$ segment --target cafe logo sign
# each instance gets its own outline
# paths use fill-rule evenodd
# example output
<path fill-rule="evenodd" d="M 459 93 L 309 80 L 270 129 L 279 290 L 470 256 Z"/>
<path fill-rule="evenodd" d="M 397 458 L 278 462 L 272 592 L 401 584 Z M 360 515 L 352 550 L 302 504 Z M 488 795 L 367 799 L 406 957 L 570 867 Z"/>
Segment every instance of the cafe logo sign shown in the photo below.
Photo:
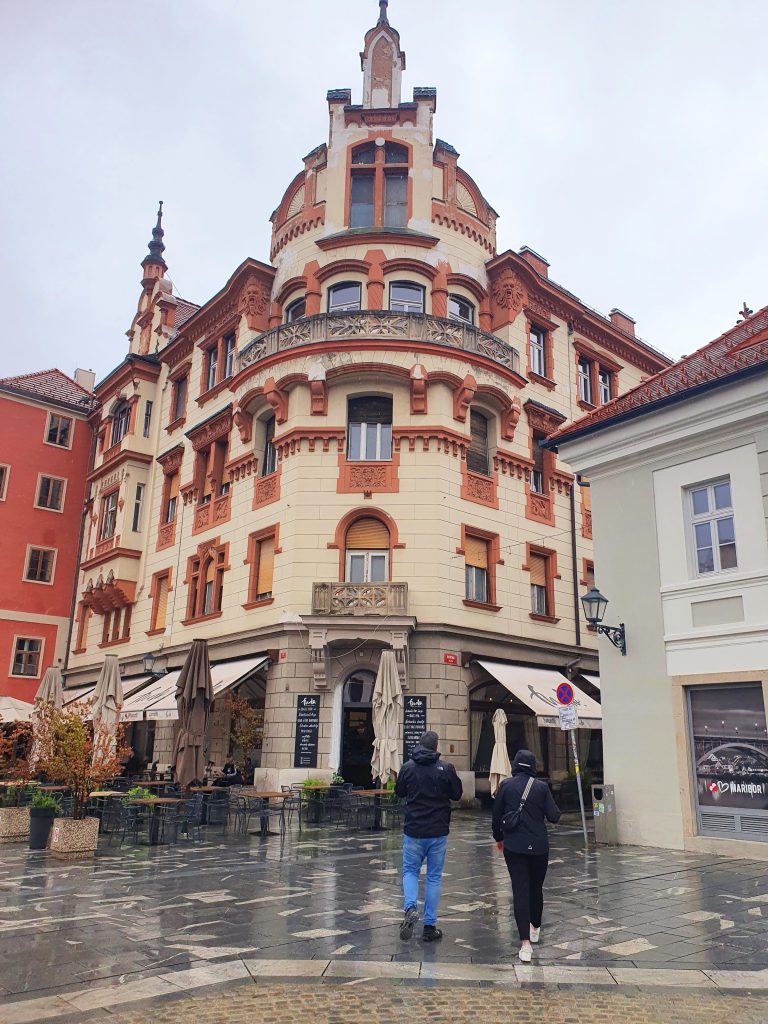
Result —
<path fill-rule="evenodd" d="M 720 795 L 727 793 L 751 796 L 761 796 L 765 794 L 765 784 L 761 783 L 735 782 L 722 781 L 718 780 L 708 784 L 707 789 L 714 795 Z"/>

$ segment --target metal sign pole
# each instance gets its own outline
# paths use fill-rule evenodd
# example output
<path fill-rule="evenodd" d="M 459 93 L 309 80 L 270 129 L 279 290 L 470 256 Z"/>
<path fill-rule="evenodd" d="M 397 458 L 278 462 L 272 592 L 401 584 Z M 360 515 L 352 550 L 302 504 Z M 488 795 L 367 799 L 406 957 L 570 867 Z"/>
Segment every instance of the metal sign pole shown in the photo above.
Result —
<path fill-rule="evenodd" d="M 575 733 L 575 729 L 569 729 L 571 746 L 576 775 L 584 839 L 585 844 L 588 844 L 588 836 L 586 823 L 585 810 L 579 761 Z"/>

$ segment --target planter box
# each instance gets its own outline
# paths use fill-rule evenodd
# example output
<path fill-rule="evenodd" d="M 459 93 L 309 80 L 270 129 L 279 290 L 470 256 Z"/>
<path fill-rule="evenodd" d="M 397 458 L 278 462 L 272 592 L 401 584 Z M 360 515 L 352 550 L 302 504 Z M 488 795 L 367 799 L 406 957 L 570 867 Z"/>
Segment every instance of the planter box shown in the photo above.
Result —
<path fill-rule="evenodd" d="M 54 818 L 56 814 L 56 810 L 52 808 L 44 808 L 30 807 L 30 822 L 29 845 L 29 849 L 46 849 L 47 847 Z"/>
<path fill-rule="evenodd" d="M 29 814 L 29 807 L 5 807 L 0 809 L 0 844 L 4 844 L 27 841 L 29 834 L 30 823 Z"/>
<path fill-rule="evenodd" d="M 89 817 L 81 820 L 76 820 L 69 818 L 54 818 L 49 847 L 51 854 L 58 859 L 75 859 L 85 857 L 93 854 L 97 847 L 99 831 L 99 818 Z"/>

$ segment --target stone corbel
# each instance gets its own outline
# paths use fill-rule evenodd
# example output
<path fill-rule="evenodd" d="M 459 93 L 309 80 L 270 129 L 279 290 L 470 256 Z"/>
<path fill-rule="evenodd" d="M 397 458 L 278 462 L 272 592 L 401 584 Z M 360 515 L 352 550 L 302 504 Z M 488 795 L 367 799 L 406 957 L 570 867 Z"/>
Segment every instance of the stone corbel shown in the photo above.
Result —
<path fill-rule="evenodd" d="M 311 415 L 319 415 L 323 416 L 327 415 L 328 399 L 327 391 L 326 372 L 325 368 L 321 362 L 315 362 L 308 367 L 308 378 L 311 400 Z"/>
<path fill-rule="evenodd" d="M 248 279 L 239 297 L 238 310 L 241 316 L 245 316 L 249 330 L 256 331 L 263 331 L 266 327 L 267 315 L 269 307 L 270 297 L 269 290 L 263 281 L 252 274 Z"/>
<path fill-rule="evenodd" d="M 515 430 L 521 416 L 522 408 L 519 398 L 516 396 L 512 399 L 511 406 L 503 414 L 501 418 L 501 435 L 504 440 L 514 440 Z"/>
<path fill-rule="evenodd" d="M 420 364 L 416 364 L 410 369 L 411 391 L 410 395 L 411 403 L 411 413 L 415 415 L 418 414 L 426 414 L 428 410 L 427 405 L 427 392 L 428 372 L 424 366 Z"/>
<path fill-rule="evenodd" d="M 313 675 L 313 681 L 314 689 L 318 691 L 324 691 L 328 690 L 326 656 L 327 651 L 326 647 L 327 629 L 310 629 L 309 634 L 309 645 Z"/>
<path fill-rule="evenodd" d="M 392 631 L 390 636 L 391 638 L 391 643 L 395 656 L 401 686 L 404 692 L 408 690 L 408 648 L 407 635 L 405 631 Z"/>
<path fill-rule="evenodd" d="M 242 443 L 246 444 L 250 443 L 252 436 L 252 427 L 253 419 L 252 415 L 241 408 L 239 404 L 236 404 L 233 410 L 233 420 L 238 431 Z"/>
<path fill-rule="evenodd" d="M 279 388 L 275 381 L 271 376 L 264 384 L 263 389 L 264 396 L 267 400 L 272 408 L 275 415 L 276 423 L 279 424 L 286 422 L 288 415 L 288 396 L 287 392 Z"/>
<path fill-rule="evenodd" d="M 455 388 L 453 398 L 453 413 L 454 419 L 464 422 L 466 418 L 467 411 L 472 400 L 477 390 L 477 381 L 471 374 L 467 374 L 461 384 Z"/>

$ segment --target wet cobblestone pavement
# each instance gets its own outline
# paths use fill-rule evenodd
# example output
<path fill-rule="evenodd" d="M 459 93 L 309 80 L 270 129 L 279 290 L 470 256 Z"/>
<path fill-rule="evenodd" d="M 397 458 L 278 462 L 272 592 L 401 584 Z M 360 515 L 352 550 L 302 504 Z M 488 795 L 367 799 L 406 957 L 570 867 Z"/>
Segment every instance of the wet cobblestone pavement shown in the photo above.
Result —
<path fill-rule="evenodd" d="M 674 999 L 741 1000 L 735 1019 L 768 1021 L 761 991 L 768 993 L 768 877 L 765 863 L 638 848 L 583 848 L 579 833 L 567 826 L 554 832 L 542 938 L 531 968 L 516 964 L 510 891 L 506 869 L 490 840 L 487 815 L 462 813 L 454 818 L 440 910 L 444 941 L 428 945 L 400 942 L 399 834 L 292 829 L 284 843 L 279 837 L 234 839 L 214 833 L 204 841 L 157 849 L 103 846 L 92 862 L 63 864 L 22 848 L 0 849 L 0 1023 L 62 1019 L 76 1011 L 139 1022 L 129 1004 L 147 999 L 180 998 L 199 988 L 214 1015 L 217 998 L 248 1000 L 288 976 L 307 1001 L 331 986 L 370 985 L 370 979 L 389 979 L 388 999 L 405 999 L 403 985 L 434 993 L 436 988 L 474 992 L 486 985 L 511 987 L 521 999 L 531 985 L 564 985 L 599 994 L 601 999 L 630 1000 L 638 985 L 660 987 Z M 741 1016 L 750 998 L 763 1016 Z M 278 1000 L 267 1016 L 248 1019 L 281 1020 Z"/>

